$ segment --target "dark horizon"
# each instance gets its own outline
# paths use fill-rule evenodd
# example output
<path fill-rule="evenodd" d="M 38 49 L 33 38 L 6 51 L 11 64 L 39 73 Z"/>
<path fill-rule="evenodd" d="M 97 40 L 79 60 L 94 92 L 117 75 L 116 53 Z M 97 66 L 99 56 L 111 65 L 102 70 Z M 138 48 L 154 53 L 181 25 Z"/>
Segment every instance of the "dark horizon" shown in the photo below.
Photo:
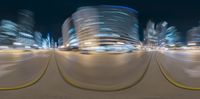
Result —
<path fill-rule="evenodd" d="M 188 30 L 195 26 L 198 26 L 200 18 L 200 10 L 199 12 L 200 6 L 199 7 L 200 1 L 194 0 L 183 0 L 185 1 L 179 0 L 175 0 L 177 1 L 171 0 L 164 1 L 156 0 L 147 1 L 143 0 L 133 0 L 135 1 L 129 0 L 108 0 L 104 1 L 90 0 L 75 0 L 71 1 L 67 0 L 56 0 L 52 1 L 46 0 L 41 1 L 37 0 L 19 0 L 17 1 L 7 0 L 5 1 L 0 1 L 0 9 L 1 13 L 0 15 L 0 19 L 8 19 L 16 22 L 17 18 L 17 12 L 21 9 L 27 9 L 33 11 L 35 14 L 35 30 L 41 31 L 41 32 L 46 34 L 47 33 L 51 33 L 53 37 L 57 39 L 57 38 L 61 36 L 61 27 L 63 22 L 69 17 L 70 17 L 73 12 L 75 12 L 78 7 L 84 6 L 105 5 L 117 5 L 129 7 L 134 9 L 138 11 L 139 13 L 138 17 L 139 21 L 140 31 L 140 40 L 142 37 L 143 30 L 146 26 L 146 23 L 150 20 L 157 22 L 163 21 L 167 21 L 171 27 L 171 25 L 172 25 L 177 27 L 178 31 L 180 31 L 183 36 L 186 34 L 187 30 Z"/>

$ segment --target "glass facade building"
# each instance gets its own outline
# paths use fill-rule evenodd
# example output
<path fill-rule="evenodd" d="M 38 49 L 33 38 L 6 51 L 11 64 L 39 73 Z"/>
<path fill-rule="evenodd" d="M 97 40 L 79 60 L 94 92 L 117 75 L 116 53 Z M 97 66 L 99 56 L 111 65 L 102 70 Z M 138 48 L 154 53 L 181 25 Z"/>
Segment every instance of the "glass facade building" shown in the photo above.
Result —
<path fill-rule="evenodd" d="M 73 13 L 72 17 L 67 19 L 64 23 L 62 29 L 64 46 L 68 47 L 76 46 L 81 50 L 104 51 L 126 51 L 135 49 L 137 45 L 140 45 L 140 43 L 138 35 L 138 28 L 137 11 L 133 9 L 121 6 L 100 5 L 102 6 L 88 6 L 79 8 L 75 13 Z"/>
<path fill-rule="evenodd" d="M 33 12 L 32 12 L 28 10 L 22 10 L 17 14 L 19 15 L 18 19 L 19 31 L 19 35 L 17 36 L 17 40 L 15 40 L 19 43 L 20 43 L 25 46 L 33 46 L 31 45 L 35 44 L 34 33 L 33 29 L 34 27 L 34 16 Z"/>
<path fill-rule="evenodd" d="M 166 21 L 158 23 L 158 24 L 153 23 L 155 22 L 149 21 L 147 24 L 146 29 L 144 31 L 144 45 L 148 48 L 152 48 L 154 49 L 160 47 L 168 47 L 177 45 L 177 46 L 181 44 L 180 39 L 179 33 L 176 28 L 177 27 L 172 26 L 168 27 L 168 23 Z"/>
<path fill-rule="evenodd" d="M 1 39 L 0 45 L 12 46 L 10 45 L 14 44 L 12 43 L 16 41 L 16 38 L 18 34 L 18 28 L 17 24 L 11 21 L 7 20 L 2 20 L 0 26 L 0 41 Z"/>
<path fill-rule="evenodd" d="M 151 21 L 150 20 L 147 24 L 146 29 L 144 31 L 144 45 L 146 46 L 150 46 L 148 47 L 152 46 L 156 46 L 158 42 L 158 34 L 155 29 L 155 23 Z"/>
<path fill-rule="evenodd" d="M 37 48 L 42 48 L 42 34 L 40 32 L 36 31 L 34 31 L 34 13 L 28 10 L 21 10 L 18 14 L 18 21 L 17 23 L 10 20 L 4 20 L 6 19 L 0 20 L 0 41 L 1 39 L 0 45 L 0 49 L 7 48 L 34 48 L 39 49 Z M 55 42 L 53 40 L 52 38 L 52 42 Z M 55 43 L 51 43 L 53 44 Z"/>
<path fill-rule="evenodd" d="M 75 29 L 73 21 L 71 18 L 68 18 L 64 23 L 62 27 L 63 45 L 67 47 L 77 47 L 79 42 L 78 41 L 77 35 Z"/>

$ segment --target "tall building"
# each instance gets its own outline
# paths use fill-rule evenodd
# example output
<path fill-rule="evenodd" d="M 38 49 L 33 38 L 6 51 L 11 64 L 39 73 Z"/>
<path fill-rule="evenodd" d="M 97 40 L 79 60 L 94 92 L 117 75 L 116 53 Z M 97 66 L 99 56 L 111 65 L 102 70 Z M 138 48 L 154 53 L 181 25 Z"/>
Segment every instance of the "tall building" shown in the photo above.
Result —
<path fill-rule="evenodd" d="M 132 50 L 136 48 L 135 46 L 140 45 L 140 43 L 138 33 L 138 28 L 137 11 L 133 9 L 121 6 L 116 6 L 103 5 L 99 6 L 88 6 L 79 8 L 72 16 L 72 18 L 68 18 L 64 23 L 62 27 L 63 39 L 65 47 L 78 46 L 80 50 L 104 51 L 125 51 Z"/>
<path fill-rule="evenodd" d="M 0 41 L 1 39 L 0 45 L 2 49 L 4 45 L 6 47 L 23 48 L 41 48 L 42 44 L 42 34 L 39 32 L 34 32 L 34 15 L 31 11 L 27 10 L 21 10 L 18 14 L 18 21 L 19 22 L 15 23 L 9 20 L 1 20 L 0 23 Z"/>
<path fill-rule="evenodd" d="M 18 14 L 19 15 L 18 17 L 19 33 L 18 37 L 17 38 L 17 43 L 20 43 L 25 46 L 32 46 L 34 43 L 35 45 L 34 34 L 33 30 L 34 26 L 34 16 L 33 12 L 32 12 L 28 10 L 21 10 Z"/>
<path fill-rule="evenodd" d="M 150 20 L 147 24 L 146 29 L 144 31 L 144 45 L 146 46 L 150 46 L 148 47 L 152 46 L 150 47 L 156 46 L 156 45 L 158 41 L 158 35 L 157 37 L 158 34 L 155 29 L 155 23 L 151 21 Z"/>
<path fill-rule="evenodd" d="M 167 28 L 165 32 L 165 36 L 163 37 L 164 41 L 160 40 L 162 45 L 163 42 L 165 42 L 165 44 L 169 46 L 172 45 L 173 46 L 178 44 L 179 42 L 180 44 L 180 38 L 179 33 L 176 28 L 177 27 L 171 26 Z"/>
<path fill-rule="evenodd" d="M 157 38 L 156 46 L 160 46 L 162 43 L 166 41 L 166 37 L 167 33 L 168 23 L 165 21 L 161 22 L 158 22 L 160 23 L 156 24 L 155 30 L 157 34 L 156 36 Z"/>
<path fill-rule="evenodd" d="M 2 45 L 11 46 L 16 40 L 16 38 L 18 34 L 18 25 L 15 23 L 9 20 L 2 20 L 0 23 L 0 42 L 1 40 L 0 45 Z"/>
<path fill-rule="evenodd" d="M 71 18 L 69 18 L 63 23 L 62 28 L 62 35 L 63 45 L 66 47 L 78 47 L 79 44 L 76 32 L 73 21 Z"/>
<path fill-rule="evenodd" d="M 168 27 L 168 23 L 166 21 L 158 23 L 158 24 L 153 23 L 155 22 L 149 21 L 147 24 L 147 26 L 145 30 L 144 31 L 144 45 L 146 45 L 148 47 L 153 48 L 165 46 L 176 46 L 174 45 L 180 43 L 179 41 L 180 39 L 179 32 L 177 32 L 177 29 L 173 26 Z"/>
<path fill-rule="evenodd" d="M 35 25 L 34 20 L 34 13 L 28 10 L 21 10 L 18 14 L 18 22 L 20 29 L 20 31 L 24 32 L 28 34 L 33 35 L 34 31 L 33 33 L 34 29 L 34 23 Z"/>

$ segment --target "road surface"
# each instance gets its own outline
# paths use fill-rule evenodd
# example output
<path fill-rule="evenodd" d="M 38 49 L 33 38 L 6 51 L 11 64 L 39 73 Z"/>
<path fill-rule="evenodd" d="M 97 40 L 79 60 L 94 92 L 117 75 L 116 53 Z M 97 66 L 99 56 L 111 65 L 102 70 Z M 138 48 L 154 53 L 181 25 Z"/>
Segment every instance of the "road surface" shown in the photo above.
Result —
<path fill-rule="evenodd" d="M 2 53 L 0 69 L 0 88 L 16 88 L 12 90 L 0 90 L 0 99 L 198 99 L 200 96 L 200 91 L 183 88 L 176 86 L 167 79 L 166 78 L 161 71 L 162 70 L 166 73 L 167 71 L 167 76 L 171 77 L 174 81 L 178 82 L 182 85 L 194 88 L 198 88 L 200 86 L 198 84 L 199 80 L 197 80 L 199 76 L 198 65 L 200 64 L 196 63 L 200 58 L 199 52 L 194 52 L 186 53 L 178 51 L 164 52 L 137 52 L 129 54 L 116 54 L 112 55 L 102 54 L 82 54 L 73 52 L 53 51 L 34 51 L 30 52 L 21 52 L 13 54 L 7 53 Z M 22 87 L 24 88 L 19 89 L 15 86 Z M 191 68 L 187 65 L 187 64 L 191 64 Z M 29 86 L 22 86 L 27 85 L 28 82 Z M 184 77 L 180 76 L 184 74 Z M 146 68 L 148 70 L 145 72 Z M 143 77 L 143 72 L 145 74 Z M 160 68 L 162 65 L 162 69 Z M 174 69 L 178 69 L 177 71 Z M 41 72 L 45 72 L 44 74 Z"/>

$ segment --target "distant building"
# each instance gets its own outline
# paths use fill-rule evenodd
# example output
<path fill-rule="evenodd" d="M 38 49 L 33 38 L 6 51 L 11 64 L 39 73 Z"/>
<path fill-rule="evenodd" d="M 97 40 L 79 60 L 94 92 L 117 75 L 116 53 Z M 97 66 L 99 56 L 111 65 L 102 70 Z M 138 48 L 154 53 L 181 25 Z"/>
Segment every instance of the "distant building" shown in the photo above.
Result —
<path fill-rule="evenodd" d="M 146 29 L 144 31 L 144 45 L 147 46 L 152 46 L 152 47 L 157 45 L 158 39 L 158 34 L 155 29 L 155 23 L 151 21 L 150 20 L 147 24 Z"/>
<path fill-rule="evenodd" d="M 42 47 L 42 34 L 41 33 L 36 31 L 37 32 L 34 32 L 35 37 L 34 35 L 35 40 L 35 44 L 39 47 Z"/>
<path fill-rule="evenodd" d="M 18 22 L 16 23 L 9 20 L 1 20 L 0 23 L 0 40 L 1 40 L 0 44 L 1 48 L 7 47 L 8 48 L 12 47 L 15 48 L 40 48 L 46 43 L 43 43 L 43 41 L 47 43 L 45 44 L 49 44 L 45 46 L 50 47 L 50 38 L 48 35 L 47 39 L 43 40 L 42 35 L 40 32 L 34 32 L 34 13 L 28 10 L 21 10 L 18 14 Z"/>
<path fill-rule="evenodd" d="M 61 36 L 58 40 L 58 47 L 61 46 L 63 46 L 63 38 Z"/>
<path fill-rule="evenodd" d="M 51 38 L 49 33 L 48 32 L 46 39 L 48 49 L 49 48 L 51 48 L 51 39 L 49 38 Z"/>
<path fill-rule="evenodd" d="M 187 32 L 187 45 L 190 46 L 200 46 L 200 26 L 196 27 L 194 27 Z"/>
<path fill-rule="evenodd" d="M 167 46 L 174 46 L 181 43 L 180 40 L 179 32 L 177 31 L 176 27 L 172 26 L 171 26 L 167 28 L 165 32 L 165 36 L 162 38 L 165 40 L 162 41 L 161 39 L 160 42 L 161 43 L 165 42 Z"/>
<path fill-rule="evenodd" d="M 175 45 L 180 43 L 180 39 L 179 32 L 177 32 L 177 29 L 173 26 L 168 27 L 168 23 L 164 21 L 165 22 L 161 22 L 157 24 L 153 23 L 155 22 L 149 21 L 147 24 L 147 26 L 145 30 L 144 31 L 144 45 L 148 47 L 153 48 L 167 46 L 175 46 Z"/>
<path fill-rule="evenodd" d="M 55 43 L 53 37 L 52 37 L 50 41 L 50 48 L 55 48 Z"/>
<path fill-rule="evenodd" d="M 58 46 L 57 42 L 54 43 L 54 48 L 57 48 Z"/>
<path fill-rule="evenodd" d="M 49 48 L 48 45 L 48 43 L 46 39 L 42 39 L 42 48 L 45 49 Z"/>

